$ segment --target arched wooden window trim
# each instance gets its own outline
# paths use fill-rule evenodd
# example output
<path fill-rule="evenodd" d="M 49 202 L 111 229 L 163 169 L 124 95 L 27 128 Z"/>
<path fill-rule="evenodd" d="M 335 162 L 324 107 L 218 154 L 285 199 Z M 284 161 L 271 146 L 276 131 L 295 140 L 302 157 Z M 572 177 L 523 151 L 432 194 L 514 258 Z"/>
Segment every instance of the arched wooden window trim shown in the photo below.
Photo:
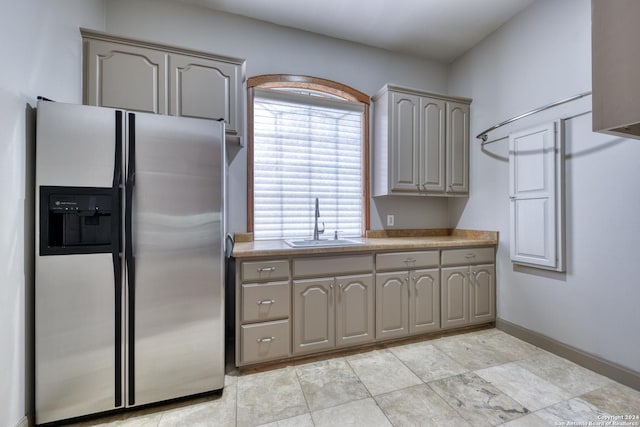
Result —
<path fill-rule="evenodd" d="M 362 92 L 341 83 L 326 79 L 308 76 L 283 74 L 269 74 L 250 77 L 247 82 L 248 92 L 247 107 L 247 232 L 254 232 L 254 208 L 253 199 L 254 185 L 253 166 L 254 159 L 253 140 L 253 111 L 254 87 L 269 88 L 281 87 L 292 88 L 303 88 L 328 93 L 350 101 L 356 101 L 362 103 L 364 107 L 363 132 L 363 166 L 362 170 L 363 176 L 363 187 L 362 197 L 364 234 L 370 227 L 370 182 L 369 117 L 370 97 Z"/>

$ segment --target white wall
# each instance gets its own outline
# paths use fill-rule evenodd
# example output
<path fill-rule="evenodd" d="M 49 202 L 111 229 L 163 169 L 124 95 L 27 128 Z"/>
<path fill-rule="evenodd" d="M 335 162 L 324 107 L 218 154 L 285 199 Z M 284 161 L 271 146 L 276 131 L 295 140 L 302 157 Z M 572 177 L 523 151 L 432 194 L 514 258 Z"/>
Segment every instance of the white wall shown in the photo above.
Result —
<path fill-rule="evenodd" d="M 513 267 L 509 257 L 508 152 L 506 139 L 487 145 L 483 153 L 478 140 L 473 139 L 471 150 L 471 196 L 468 201 L 451 201 L 449 207 L 453 226 L 496 230 L 500 232 L 498 256 L 498 317 L 545 335 L 636 371 L 640 371 L 640 343 L 638 339 L 640 288 L 637 277 L 640 199 L 638 189 L 640 178 L 640 141 L 617 138 L 591 132 L 591 113 L 566 121 L 566 169 L 567 273 L 563 274 Z M 553 101 L 591 90 L 590 0 L 539 0 L 451 65 L 449 91 L 472 97 L 471 130 L 474 135 L 503 120 Z M 504 136 L 510 131 L 558 117 L 565 117 L 591 110 L 591 96 L 545 114 L 537 115 L 489 135 L 490 140 Z"/>
<path fill-rule="evenodd" d="M 31 332 L 33 311 L 33 165 L 36 96 L 40 95 L 60 101 L 81 103 L 81 41 L 78 26 L 104 27 L 104 9 L 102 0 L 58 0 L 54 2 L 35 0 L 23 0 L 16 2 L 3 1 L 0 19 L 0 57 L 4 59 L 0 71 L 0 191 L 3 208 L 0 212 L 0 400 L 0 426 L 15 426 L 32 407 L 33 379 L 32 375 L 33 349 Z"/>
<path fill-rule="evenodd" d="M 107 9 L 106 28 L 110 33 L 162 42 L 246 59 L 247 76 L 274 73 L 302 74 L 326 78 L 344 83 L 371 96 L 386 83 L 393 83 L 440 92 L 446 92 L 446 66 L 441 64 L 362 45 L 330 38 L 195 6 L 164 0 L 111 0 L 106 3 Z M 448 223 L 446 200 L 439 198 L 411 198 L 377 198 L 372 201 L 371 225 L 375 229 L 382 228 L 381 217 L 386 219 L 386 213 L 396 214 L 396 228 L 429 228 L 446 227 Z M 231 210 L 229 225 L 230 231 L 246 231 L 246 149 L 232 154 L 233 158 L 229 170 L 229 203 Z"/>

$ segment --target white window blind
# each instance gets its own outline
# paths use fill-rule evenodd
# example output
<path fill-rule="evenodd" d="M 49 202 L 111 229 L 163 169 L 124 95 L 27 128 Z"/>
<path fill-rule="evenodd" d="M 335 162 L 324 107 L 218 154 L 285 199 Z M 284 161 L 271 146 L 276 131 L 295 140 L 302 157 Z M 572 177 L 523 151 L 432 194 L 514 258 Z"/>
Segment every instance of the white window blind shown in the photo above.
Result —
<path fill-rule="evenodd" d="M 333 238 L 334 230 L 339 230 L 341 236 L 360 236 L 362 232 L 363 189 L 362 176 L 363 106 L 359 103 L 317 96 L 274 90 L 255 89 L 254 101 L 254 239 L 311 238 L 313 230 L 316 196 L 320 204 L 319 227 L 323 221 L 326 229 L 323 238 Z"/>

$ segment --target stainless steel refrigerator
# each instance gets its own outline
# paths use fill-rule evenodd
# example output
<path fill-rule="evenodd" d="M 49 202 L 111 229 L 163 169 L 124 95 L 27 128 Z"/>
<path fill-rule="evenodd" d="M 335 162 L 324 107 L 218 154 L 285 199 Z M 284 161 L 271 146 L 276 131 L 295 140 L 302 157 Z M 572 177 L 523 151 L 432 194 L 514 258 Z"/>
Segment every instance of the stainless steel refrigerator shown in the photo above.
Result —
<path fill-rule="evenodd" d="M 37 424 L 152 403 L 222 389 L 224 382 L 224 335 L 225 151 L 223 122 L 139 113 L 112 109 L 41 101 L 37 107 L 36 164 L 35 397 Z"/>

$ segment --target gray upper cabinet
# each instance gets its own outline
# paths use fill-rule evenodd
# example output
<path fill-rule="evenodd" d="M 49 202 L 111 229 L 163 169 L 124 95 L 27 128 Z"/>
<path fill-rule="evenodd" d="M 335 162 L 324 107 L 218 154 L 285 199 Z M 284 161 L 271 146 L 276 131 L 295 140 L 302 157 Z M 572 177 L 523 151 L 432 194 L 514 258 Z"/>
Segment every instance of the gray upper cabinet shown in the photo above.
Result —
<path fill-rule="evenodd" d="M 637 81 L 640 71 L 640 57 L 637 53 L 637 45 L 640 38 L 640 26 L 637 21 L 640 14 L 640 3 L 636 0 L 592 0 L 591 4 L 592 56 L 592 92 L 593 130 L 628 138 L 640 139 L 640 86 Z"/>
<path fill-rule="evenodd" d="M 244 60 L 226 57 L 203 52 L 129 39 L 89 30 L 81 29 L 84 45 L 84 104 L 120 108 L 138 111 L 210 119 L 225 119 L 227 136 L 240 136 L 243 130 L 243 112 Z"/>
<path fill-rule="evenodd" d="M 169 90 L 170 98 L 169 111 L 171 115 L 210 119 L 225 118 L 227 129 L 231 131 L 238 131 L 238 119 L 241 115 L 240 107 L 241 103 L 241 91 L 236 90 L 241 84 L 241 70 L 237 65 L 213 60 L 186 55 L 172 54 L 169 59 Z"/>
<path fill-rule="evenodd" d="M 446 185 L 445 191 L 450 194 L 468 194 L 469 188 L 469 105 L 464 103 L 447 102 L 447 133 L 446 154 L 447 162 Z"/>
<path fill-rule="evenodd" d="M 85 45 L 85 104 L 92 105 L 132 110 L 158 114 L 167 114 L 166 103 L 166 75 L 164 70 L 166 59 L 166 54 L 156 50 L 135 46 L 125 46 L 112 42 L 92 39 Z"/>
<path fill-rule="evenodd" d="M 446 142 L 445 135 L 446 102 L 441 99 L 421 97 L 420 102 L 420 150 L 417 156 L 420 161 L 420 179 L 416 188 L 422 191 L 434 193 L 441 193 L 446 190 L 445 177 Z"/>
<path fill-rule="evenodd" d="M 420 170 L 419 154 L 420 150 L 419 125 L 419 97 L 402 93 L 391 93 L 391 115 L 390 132 L 396 143 L 391 149 L 393 160 L 391 164 L 391 191 L 414 191 L 419 184 Z"/>
<path fill-rule="evenodd" d="M 468 179 L 469 109 L 470 99 L 449 97 L 386 84 L 373 98 L 374 104 L 374 161 L 373 196 L 392 195 L 468 195 Z"/>

